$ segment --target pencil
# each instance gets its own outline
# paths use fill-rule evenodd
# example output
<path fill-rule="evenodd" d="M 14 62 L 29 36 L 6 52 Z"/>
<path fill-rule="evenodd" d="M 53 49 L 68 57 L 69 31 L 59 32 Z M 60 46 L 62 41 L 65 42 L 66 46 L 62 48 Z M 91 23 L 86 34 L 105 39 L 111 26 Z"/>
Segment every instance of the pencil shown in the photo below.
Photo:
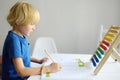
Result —
<path fill-rule="evenodd" d="M 45 49 L 44 51 L 53 62 L 54 62 L 54 61 L 47 50 Z"/>

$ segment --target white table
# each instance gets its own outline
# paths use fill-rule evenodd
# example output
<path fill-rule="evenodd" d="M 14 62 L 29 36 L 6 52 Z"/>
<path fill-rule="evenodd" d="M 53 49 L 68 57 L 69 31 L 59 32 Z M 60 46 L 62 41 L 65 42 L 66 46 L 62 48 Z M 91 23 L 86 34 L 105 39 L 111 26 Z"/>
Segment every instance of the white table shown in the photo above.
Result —
<path fill-rule="evenodd" d="M 120 63 L 116 62 L 111 58 L 109 58 L 98 74 L 99 75 L 93 75 L 93 71 L 94 69 L 92 68 L 92 64 L 90 64 L 89 59 L 90 59 L 92 55 L 84 54 L 54 54 L 50 55 L 52 56 L 54 60 L 62 65 L 62 70 L 59 72 L 55 73 L 51 73 L 50 76 L 51 77 L 46 77 L 46 74 L 43 74 L 42 76 L 42 80 L 120 80 Z M 77 59 L 80 58 L 81 60 L 85 62 L 85 66 L 83 67 L 78 67 L 78 63 Z M 40 80 L 40 75 L 35 75 L 37 76 L 33 76 L 29 77 L 29 79 L 27 80 Z M 34 67 L 41 66 L 39 65 L 34 63 L 34 65 L 32 62 L 32 66 Z M 47 65 L 51 63 L 52 62 L 48 62 L 48 63 L 45 64 Z"/>

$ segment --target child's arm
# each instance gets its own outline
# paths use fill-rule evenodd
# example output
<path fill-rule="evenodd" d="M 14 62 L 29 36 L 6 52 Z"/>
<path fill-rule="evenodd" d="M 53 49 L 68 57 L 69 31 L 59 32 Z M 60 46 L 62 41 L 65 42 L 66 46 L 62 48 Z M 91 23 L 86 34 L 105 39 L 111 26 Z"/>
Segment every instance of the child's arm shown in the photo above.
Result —
<path fill-rule="evenodd" d="M 13 61 L 15 68 L 19 76 L 27 76 L 40 74 L 40 67 L 36 68 L 28 68 L 24 66 L 22 58 L 14 58 Z"/>
<path fill-rule="evenodd" d="M 58 64 L 57 63 L 52 63 L 52 64 L 50 64 L 49 66 L 45 66 L 43 69 L 43 71 L 41 67 L 36 67 L 36 68 L 29 68 L 24 66 L 23 61 L 22 61 L 22 58 L 15 58 L 13 59 L 13 63 L 14 63 L 15 68 L 19 76 L 24 77 L 24 76 L 39 75 L 43 73 L 46 73 L 46 72 L 56 72 L 61 70 L 61 66 Z M 41 70 L 42 70 L 42 71 Z M 42 72 L 42 73 L 41 72 Z"/>
<path fill-rule="evenodd" d="M 48 58 L 46 57 L 40 60 L 35 58 L 31 56 L 30 58 L 32 63 L 33 62 L 41 64 L 48 61 Z"/>

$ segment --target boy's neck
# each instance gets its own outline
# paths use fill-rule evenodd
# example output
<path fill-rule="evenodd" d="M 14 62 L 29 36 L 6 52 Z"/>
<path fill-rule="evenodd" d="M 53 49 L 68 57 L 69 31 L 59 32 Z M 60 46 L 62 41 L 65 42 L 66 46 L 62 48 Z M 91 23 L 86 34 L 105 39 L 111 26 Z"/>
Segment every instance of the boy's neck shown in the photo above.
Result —
<path fill-rule="evenodd" d="M 12 29 L 11 31 L 22 37 L 24 36 L 17 30 L 13 29 Z"/>

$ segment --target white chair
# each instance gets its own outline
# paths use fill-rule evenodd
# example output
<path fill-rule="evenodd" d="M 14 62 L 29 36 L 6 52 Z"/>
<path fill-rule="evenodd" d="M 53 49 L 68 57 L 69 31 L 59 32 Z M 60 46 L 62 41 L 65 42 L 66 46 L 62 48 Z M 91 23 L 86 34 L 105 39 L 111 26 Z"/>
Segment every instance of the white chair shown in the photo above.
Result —
<path fill-rule="evenodd" d="M 37 39 L 35 43 L 32 56 L 38 58 L 42 58 L 46 56 L 45 52 L 44 51 L 45 49 L 48 50 L 49 53 L 57 53 L 57 50 L 56 45 L 53 38 L 49 37 L 41 37 Z"/>

